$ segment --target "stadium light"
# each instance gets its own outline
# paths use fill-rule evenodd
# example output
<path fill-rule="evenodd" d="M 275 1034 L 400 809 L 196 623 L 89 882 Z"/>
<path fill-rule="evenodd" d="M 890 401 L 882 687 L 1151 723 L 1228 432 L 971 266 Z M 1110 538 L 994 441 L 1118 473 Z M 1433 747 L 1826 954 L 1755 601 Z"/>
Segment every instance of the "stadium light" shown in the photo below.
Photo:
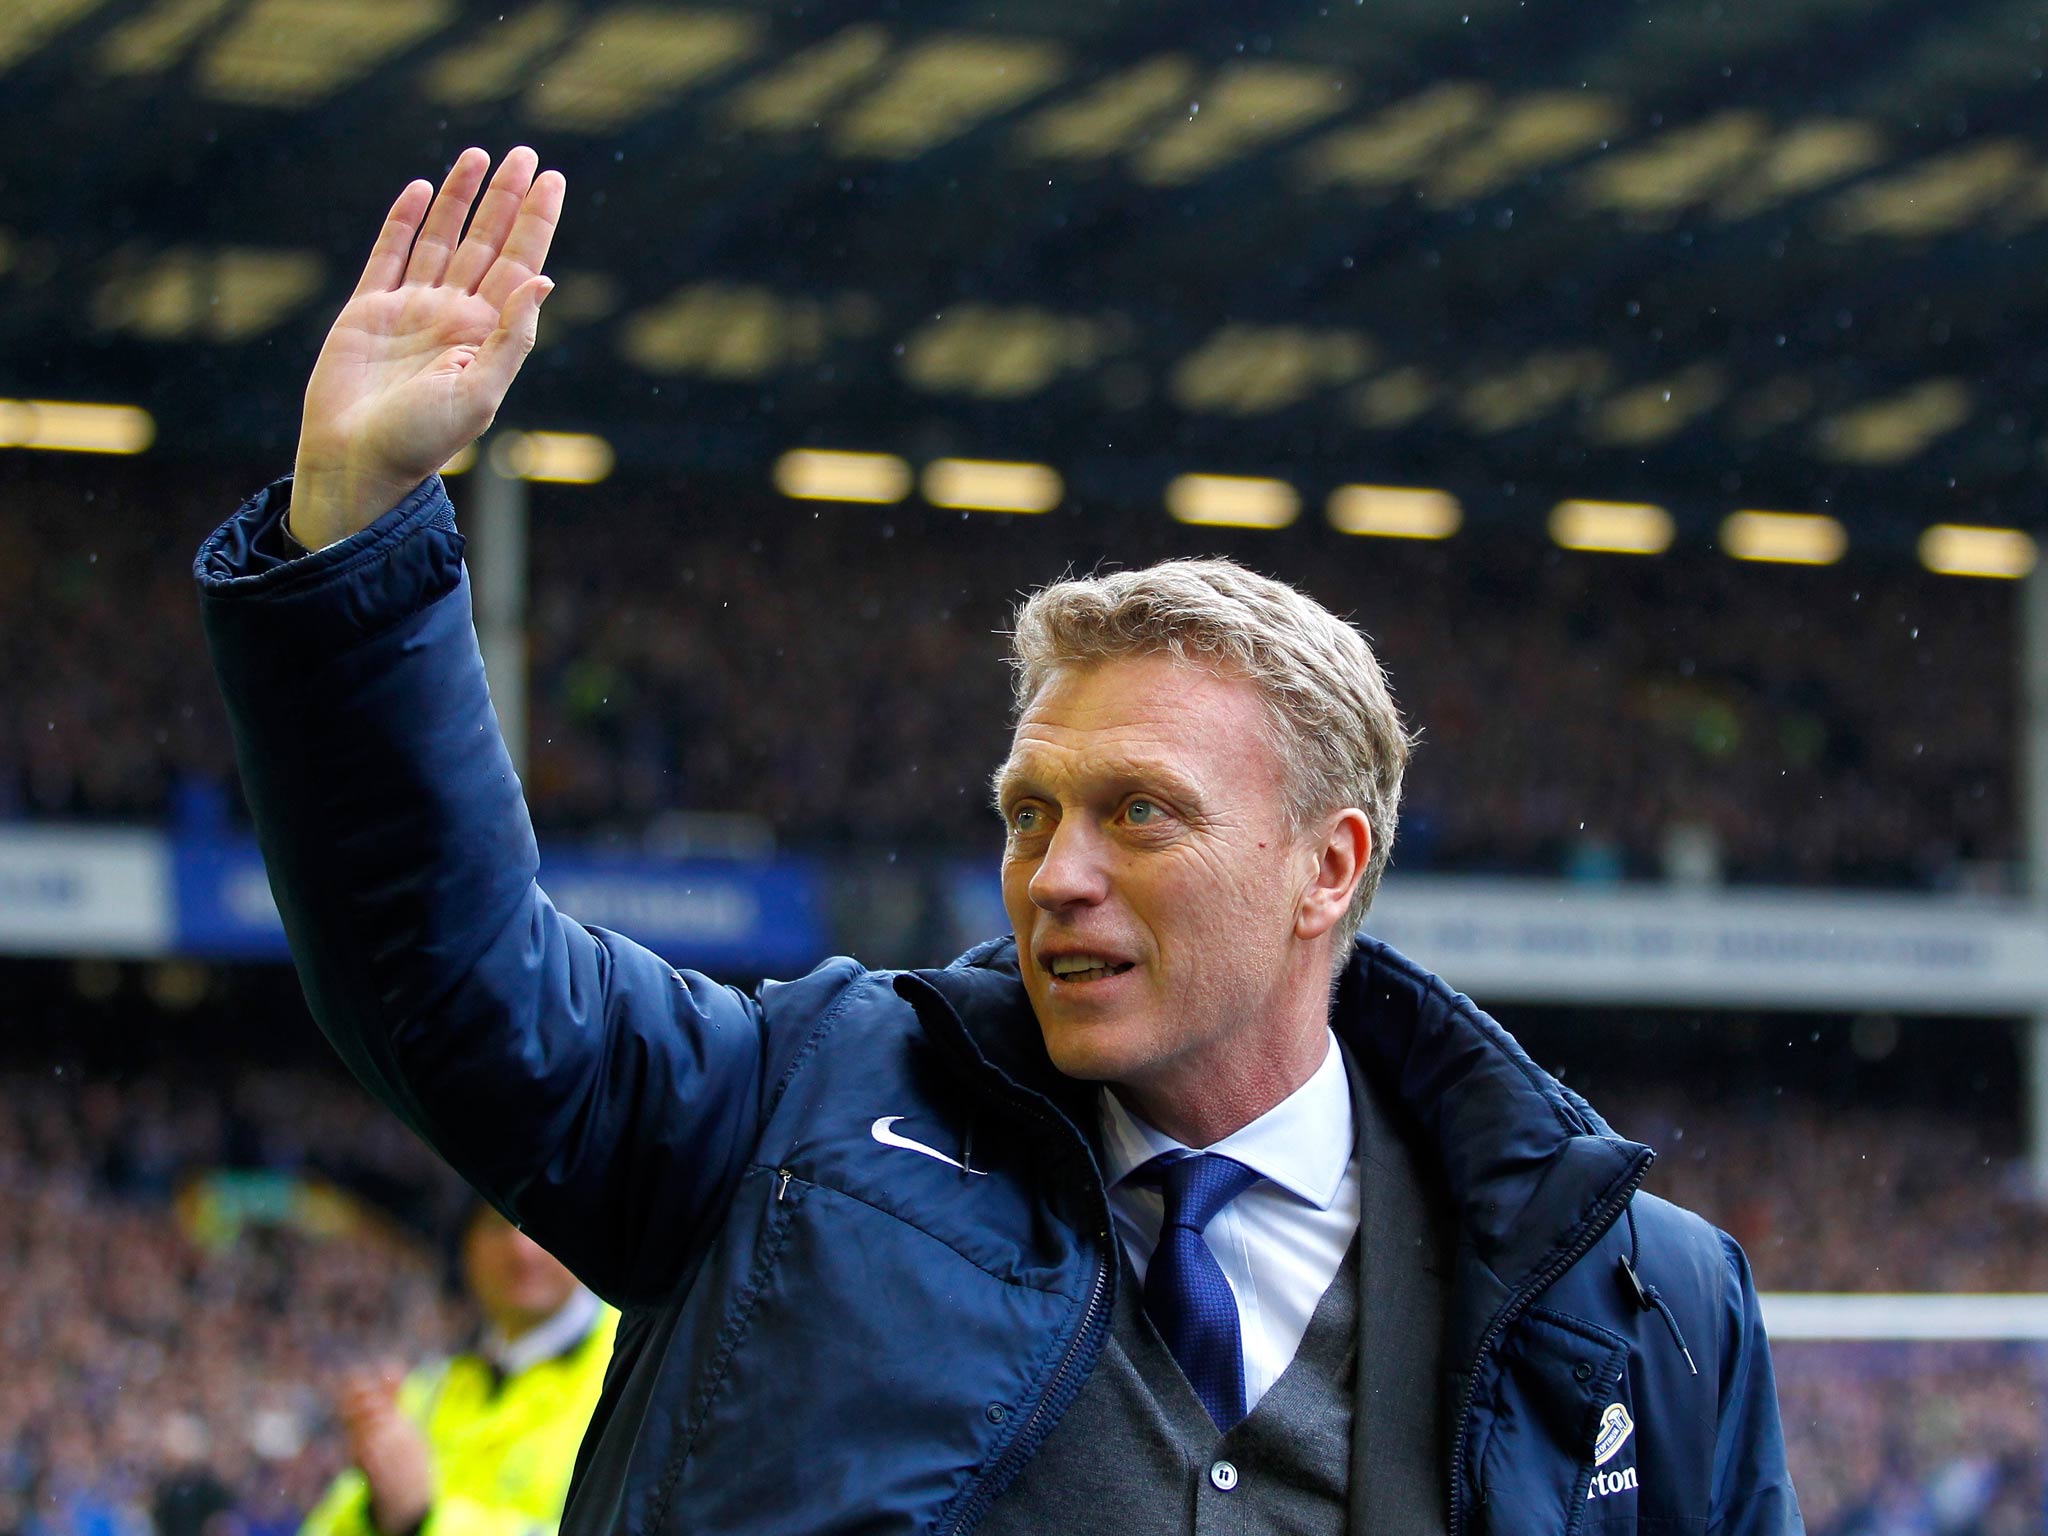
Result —
<path fill-rule="evenodd" d="M 511 434 L 492 444 L 493 467 L 512 477 L 539 482 L 583 484 L 599 483 L 609 475 L 615 463 L 613 450 L 603 438 L 588 434 L 537 431 Z"/>
<path fill-rule="evenodd" d="M 2025 578 L 2034 568 L 2039 555 L 2035 539 L 2019 529 L 1939 523 L 1923 531 L 1918 546 L 1921 563 L 1936 574 L 2008 579 Z"/>
<path fill-rule="evenodd" d="M 1065 492 L 1061 476 L 1049 466 L 1033 463 L 944 458 L 927 465 L 922 478 L 924 498 L 933 505 L 951 509 L 1029 514 L 1046 512 L 1059 504 Z"/>
<path fill-rule="evenodd" d="M 913 480 L 909 464 L 896 455 L 797 448 L 781 455 L 774 468 L 774 481 L 781 493 L 791 498 L 883 504 L 901 502 L 910 492 Z"/>
<path fill-rule="evenodd" d="M 472 442 L 460 450 L 443 465 L 439 472 L 444 477 L 460 475 L 474 467 L 478 457 L 478 451 L 476 442 Z"/>
<path fill-rule="evenodd" d="M 1741 510 L 1730 515 L 1721 525 L 1720 543 L 1729 556 L 1746 561 L 1816 565 L 1829 565 L 1840 559 L 1849 545 L 1845 527 L 1834 518 L 1817 514 Z"/>
<path fill-rule="evenodd" d="M 1462 509 L 1457 498 L 1441 490 L 1356 484 L 1339 487 L 1331 496 L 1325 510 L 1329 523 L 1340 532 L 1356 535 L 1433 540 L 1447 538 L 1456 533 L 1462 524 Z"/>
<path fill-rule="evenodd" d="M 0 447 L 114 454 L 142 453 L 154 439 L 156 427 L 150 414 L 139 407 L 78 402 L 0 399 Z"/>
<path fill-rule="evenodd" d="M 1293 523 L 1299 512 L 1299 495 L 1289 483 L 1268 478 L 1206 474 L 1186 474 L 1176 477 L 1166 488 L 1166 502 L 1172 517 L 1190 525 L 1280 529 Z"/>
<path fill-rule="evenodd" d="M 1563 548 L 1580 551 L 1647 555 L 1660 554 L 1669 547 L 1674 535 L 1674 526 L 1668 511 L 1656 505 L 1568 499 L 1555 505 L 1549 517 L 1549 530 L 1553 541 Z"/>

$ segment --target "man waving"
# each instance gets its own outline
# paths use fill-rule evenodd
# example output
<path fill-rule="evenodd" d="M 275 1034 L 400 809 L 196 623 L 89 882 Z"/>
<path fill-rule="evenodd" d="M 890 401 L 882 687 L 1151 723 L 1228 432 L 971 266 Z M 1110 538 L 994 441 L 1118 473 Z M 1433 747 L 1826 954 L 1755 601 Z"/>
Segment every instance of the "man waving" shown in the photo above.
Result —
<path fill-rule="evenodd" d="M 1328 1532 L 1797 1531 L 1766 1345 L 1742 1253 L 1703 1221 L 1637 1190 L 1652 1154 L 1620 1138 L 1462 995 L 1358 930 L 1392 848 L 1408 737 L 1365 638 L 1308 598 L 1225 561 L 1186 561 L 1044 588 L 1016 618 L 1013 745 L 997 776 L 1009 934 L 936 971 L 888 974 L 842 958 L 748 996 L 555 911 L 483 681 L 453 512 L 435 469 L 489 424 L 533 339 L 563 182 L 516 149 L 484 190 L 485 156 L 466 151 L 441 187 L 402 193 L 313 373 L 294 480 L 261 492 L 206 542 L 197 561 L 206 621 L 268 867 L 313 1014 L 358 1075 L 490 1199 L 624 1314 L 563 1527 L 574 1532 Z"/>

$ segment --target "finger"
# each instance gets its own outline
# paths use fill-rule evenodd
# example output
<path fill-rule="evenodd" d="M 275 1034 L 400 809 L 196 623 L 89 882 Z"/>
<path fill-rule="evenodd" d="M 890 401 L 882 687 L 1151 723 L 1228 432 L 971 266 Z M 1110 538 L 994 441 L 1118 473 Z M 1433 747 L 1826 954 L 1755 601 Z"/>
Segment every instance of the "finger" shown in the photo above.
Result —
<path fill-rule="evenodd" d="M 386 1366 L 353 1370 L 345 1376 L 336 1395 L 337 1404 L 344 1414 L 361 1414 L 381 1410 L 396 1400 L 401 1377 Z"/>
<path fill-rule="evenodd" d="M 551 279 L 536 276 L 516 291 L 501 312 L 499 324 L 464 373 L 464 386 L 479 400 L 488 403 L 488 413 L 494 414 L 536 341 L 539 308 L 554 286 Z"/>
<path fill-rule="evenodd" d="M 538 157 L 532 149 L 521 145 L 508 153 L 484 194 L 468 232 L 454 256 L 442 281 L 447 286 L 473 292 L 503 247 L 534 178 Z"/>
<path fill-rule="evenodd" d="M 394 203 L 377 238 L 354 294 L 385 291 L 396 288 L 402 280 L 413 239 L 433 193 L 432 184 L 422 179 L 409 183 Z"/>
<path fill-rule="evenodd" d="M 537 176 L 521 205 L 517 219 L 503 248 L 475 291 L 502 311 L 513 294 L 541 271 L 561 216 L 567 184 L 559 171 L 549 170 Z"/>
<path fill-rule="evenodd" d="M 351 1403 L 340 1406 L 337 1416 L 343 1428 L 351 1439 L 360 1440 L 372 1432 L 381 1419 L 381 1415 L 376 1405 L 368 1403 Z"/>
<path fill-rule="evenodd" d="M 459 239 L 471 205 L 489 167 L 489 157 L 481 148 L 464 149 L 449 172 L 423 224 L 404 277 L 407 285 L 430 285 L 439 282 Z"/>

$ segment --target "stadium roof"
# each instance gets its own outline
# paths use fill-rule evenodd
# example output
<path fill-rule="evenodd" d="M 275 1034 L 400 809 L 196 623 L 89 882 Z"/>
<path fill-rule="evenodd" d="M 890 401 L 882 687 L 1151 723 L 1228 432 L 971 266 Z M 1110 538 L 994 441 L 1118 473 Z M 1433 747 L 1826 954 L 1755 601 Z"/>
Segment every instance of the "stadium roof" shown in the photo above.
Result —
<path fill-rule="evenodd" d="M 1738 506 L 1834 511 L 1858 538 L 1896 538 L 1942 519 L 2040 526 L 2048 437 L 2048 14 L 2036 0 L 1410 0 L 1192 5 L 1136 0 L 648 5 L 569 0 L 28 0 L 0 10 L 0 395 L 135 402 L 156 415 L 160 454 L 286 455 L 306 367 L 391 195 L 468 144 L 534 143 L 571 181 L 542 346 L 506 415 L 517 425 L 602 432 L 627 467 L 760 473 L 793 444 L 1047 461 L 1080 498 L 1147 500 L 1183 470 L 1449 487 L 1476 517 L 1538 521 L 1558 496 L 1658 500 L 1696 528 Z"/>

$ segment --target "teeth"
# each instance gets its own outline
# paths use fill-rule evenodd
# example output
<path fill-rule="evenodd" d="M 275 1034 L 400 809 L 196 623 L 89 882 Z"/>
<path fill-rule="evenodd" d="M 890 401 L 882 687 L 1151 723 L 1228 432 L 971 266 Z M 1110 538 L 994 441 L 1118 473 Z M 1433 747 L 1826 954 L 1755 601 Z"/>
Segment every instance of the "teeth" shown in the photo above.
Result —
<path fill-rule="evenodd" d="M 1130 966 L 1091 956 L 1062 956 L 1051 961 L 1048 968 L 1058 978 L 1074 980 L 1093 980 L 1127 970 Z"/>

